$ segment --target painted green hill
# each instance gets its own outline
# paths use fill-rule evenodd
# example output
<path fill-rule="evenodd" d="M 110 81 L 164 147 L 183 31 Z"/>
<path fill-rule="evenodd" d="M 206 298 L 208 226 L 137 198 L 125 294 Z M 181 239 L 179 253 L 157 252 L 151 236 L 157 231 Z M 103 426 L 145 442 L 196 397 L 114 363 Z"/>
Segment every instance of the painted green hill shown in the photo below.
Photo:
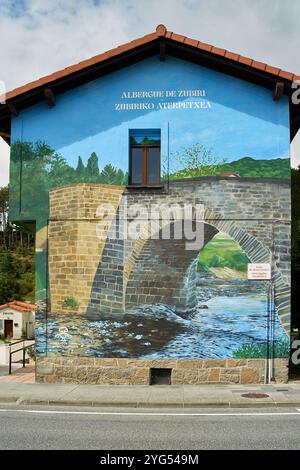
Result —
<path fill-rule="evenodd" d="M 239 174 L 240 177 L 258 177 L 281 178 L 290 178 L 290 159 L 282 159 L 280 158 L 272 160 L 256 160 L 250 157 L 246 157 L 239 160 L 229 163 L 224 164 L 217 167 L 219 173 L 223 173 L 230 172 Z"/>
<path fill-rule="evenodd" d="M 285 159 L 279 158 L 271 160 L 256 160 L 250 157 L 246 157 L 239 160 L 228 163 L 225 163 L 208 167 L 204 166 L 200 166 L 197 170 L 193 169 L 193 171 L 183 170 L 177 172 L 170 175 L 171 180 L 201 176 L 214 176 L 226 173 L 232 173 L 237 174 L 241 177 L 258 178 L 268 178 L 289 179 L 291 174 L 290 163 L 290 159 Z"/>

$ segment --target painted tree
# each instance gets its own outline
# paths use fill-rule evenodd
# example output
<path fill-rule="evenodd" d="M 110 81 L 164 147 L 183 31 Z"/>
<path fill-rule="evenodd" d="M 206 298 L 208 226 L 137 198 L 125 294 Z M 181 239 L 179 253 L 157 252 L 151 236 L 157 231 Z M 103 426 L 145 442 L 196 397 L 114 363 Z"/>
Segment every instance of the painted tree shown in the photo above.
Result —
<path fill-rule="evenodd" d="M 127 184 L 127 176 L 122 170 L 115 167 L 110 164 L 107 164 L 101 172 L 100 177 L 100 182 L 104 184 L 121 185 Z"/>
<path fill-rule="evenodd" d="M 86 172 L 86 177 L 87 181 L 92 182 L 98 182 L 99 180 L 99 168 L 98 157 L 97 155 L 94 151 L 89 158 L 87 163 Z"/>
<path fill-rule="evenodd" d="M 78 156 L 78 161 L 76 169 L 76 175 L 78 179 L 78 181 L 84 181 L 86 174 L 86 169 L 83 163 L 81 156 Z"/>
<path fill-rule="evenodd" d="M 16 142 L 11 145 L 11 168 L 10 191 L 11 192 L 10 203 L 11 218 L 18 218 L 20 209 L 23 217 L 30 217 L 39 220 L 43 219 L 46 223 L 48 215 L 48 194 L 50 189 L 69 183 L 76 182 L 76 171 L 67 163 L 66 159 L 47 144 L 41 141 L 35 142 Z M 22 173 L 22 195 L 19 194 L 20 182 L 20 176 Z M 22 172 L 20 166 L 20 161 L 22 161 Z"/>
<path fill-rule="evenodd" d="M 172 156 L 171 161 L 173 167 L 177 168 L 178 177 L 183 176 L 181 177 L 189 176 L 187 177 L 207 176 L 216 174 L 217 170 L 217 166 L 226 163 L 225 159 L 220 159 L 213 154 L 212 149 L 208 149 L 204 146 L 196 142 L 192 147 L 184 147 L 179 151 Z"/>

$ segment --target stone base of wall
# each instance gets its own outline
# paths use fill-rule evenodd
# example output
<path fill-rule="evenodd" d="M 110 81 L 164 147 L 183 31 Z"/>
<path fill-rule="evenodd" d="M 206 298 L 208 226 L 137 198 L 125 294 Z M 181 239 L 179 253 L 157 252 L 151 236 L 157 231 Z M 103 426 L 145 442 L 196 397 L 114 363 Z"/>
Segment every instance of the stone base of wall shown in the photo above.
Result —
<path fill-rule="evenodd" d="M 150 368 L 172 368 L 171 379 L 172 385 L 189 384 L 193 385 L 202 384 L 241 384 L 264 383 L 265 367 L 265 361 L 260 359 L 237 359 L 215 360 L 171 360 L 159 359 L 155 360 L 147 359 L 121 359 L 115 358 L 109 359 L 89 358 L 55 357 L 37 358 L 37 364 L 36 381 L 42 383 L 62 383 L 116 385 L 150 385 Z M 288 379 L 288 359 L 275 359 L 275 378 L 277 383 L 285 383 Z"/>

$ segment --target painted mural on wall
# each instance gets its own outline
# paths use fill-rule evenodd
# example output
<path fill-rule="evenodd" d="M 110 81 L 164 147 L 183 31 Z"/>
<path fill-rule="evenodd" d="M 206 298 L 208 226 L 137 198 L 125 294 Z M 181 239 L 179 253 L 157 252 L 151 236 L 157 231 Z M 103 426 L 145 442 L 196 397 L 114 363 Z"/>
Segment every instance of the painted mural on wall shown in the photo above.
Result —
<path fill-rule="evenodd" d="M 137 263 L 129 268 L 123 261 L 130 245 L 111 239 L 107 230 L 105 240 L 100 244 L 92 221 L 89 227 L 80 225 L 80 207 L 76 213 L 78 220 L 70 228 L 68 220 L 74 215 L 66 202 L 79 201 L 86 198 L 82 184 L 99 185 L 99 201 L 114 199 L 116 212 L 130 182 L 130 147 L 158 145 L 154 130 L 159 129 L 161 183 L 165 185 L 166 192 L 171 195 L 177 182 L 210 176 L 227 175 L 238 181 L 247 178 L 262 183 L 268 179 L 278 179 L 278 187 L 290 177 L 288 99 L 274 102 L 267 90 L 184 61 L 170 58 L 164 63 L 152 58 L 59 96 L 55 107 L 50 109 L 43 103 L 26 110 L 13 120 L 11 155 L 11 220 L 36 220 L 38 235 L 36 286 L 40 312 L 37 316 L 37 349 L 39 354 L 59 354 L 104 357 L 171 357 L 186 358 L 265 357 L 269 322 L 266 305 L 275 307 L 268 283 L 247 281 L 246 266 L 251 261 L 246 252 L 228 232 L 216 229 L 204 248 L 193 254 L 193 265 L 192 304 L 181 310 L 172 300 L 176 291 L 177 266 L 171 266 L 165 274 L 170 289 L 163 294 L 154 295 L 155 283 L 153 279 L 146 280 L 146 273 L 156 273 L 145 253 L 159 249 L 163 258 L 166 249 L 148 242 L 137 257 Z M 288 356 L 289 341 L 278 314 L 273 317 L 276 357 Z M 56 223 L 49 221 L 52 196 L 52 206 L 58 201 L 65 210 L 60 212 Z M 248 217 L 248 221 L 267 218 L 262 210 Z M 140 298 L 135 302 L 134 285 L 141 282 Z M 62 233 L 58 246 L 51 233 Z M 224 219 L 234 217 L 234 200 L 232 214 L 221 213 Z M 72 245 L 73 250 L 68 256 L 67 245 Z M 206 203 L 205 210 L 215 209 Z M 119 278 L 119 286 L 111 286 Z M 190 270 L 190 264 L 181 272 Z M 251 244 L 257 243 L 254 235 Z"/>
<path fill-rule="evenodd" d="M 38 327 L 39 337 L 38 350 L 42 355 L 46 350 L 51 354 L 57 354 L 94 357 L 182 358 L 267 358 L 268 338 L 271 329 L 269 306 L 275 301 L 270 296 L 268 283 L 260 281 L 248 281 L 246 272 L 249 260 L 246 254 L 234 240 L 224 233 L 218 233 L 199 254 L 197 263 L 196 304 L 191 308 L 179 309 L 163 302 L 127 306 L 124 313 L 110 315 L 99 312 L 98 319 L 93 320 L 77 313 L 80 304 L 77 297 L 66 297 L 63 307 L 65 314 L 52 312 L 48 314 L 47 335 L 43 321 Z M 276 314 L 272 318 L 274 357 L 286 358 L 289 353 L 289 340 Z"/>

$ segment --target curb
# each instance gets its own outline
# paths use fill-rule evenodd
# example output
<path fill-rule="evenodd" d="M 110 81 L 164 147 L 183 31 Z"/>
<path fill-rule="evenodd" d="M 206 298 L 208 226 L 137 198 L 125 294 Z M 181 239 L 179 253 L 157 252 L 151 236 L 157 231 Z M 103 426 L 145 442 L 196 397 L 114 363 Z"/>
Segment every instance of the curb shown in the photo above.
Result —
<path fill-rule="evenodd" d="M 34 405 L 57 406 L 66 406 L 99 407 L 112 408 L 116 407 L 121 408 L 179 408 L 183 409 L 196 408 L 275 408 L 300 407 L 300 402 L 261 402 L 249 402 L 242 403 L 240 402 L 225 402 L 220 401 L 216 402 L 191 402 L 189 403 L 177 402 L 118 402 L 114 401 L 110 402 L 75 400 L 61 400 L 57 399 L 51 400 L 35 399 L 18 397 L 0 397 L 0 403 L 11 403 L 17 405 Z"/>
<path fill-rule="evenodd" d="M 13 403 L 17 404 L 17 403 L 19 399 L 18 397 L 1 397 L 0 399 L 0 403 Z"/>

